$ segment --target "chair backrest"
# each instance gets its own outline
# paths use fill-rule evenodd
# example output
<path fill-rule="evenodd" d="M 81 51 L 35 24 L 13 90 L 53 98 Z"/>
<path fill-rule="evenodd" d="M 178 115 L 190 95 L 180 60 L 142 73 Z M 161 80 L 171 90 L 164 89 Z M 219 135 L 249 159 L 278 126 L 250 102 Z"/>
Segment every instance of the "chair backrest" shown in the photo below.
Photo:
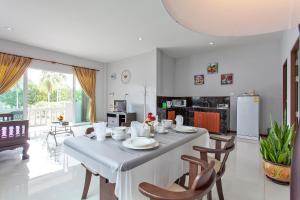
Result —
<path fill-rule="evenodd" d="M 207 190 L 211 187 L 212 187 L 215 181 L 216 171 L 215 173 L 214 166 L 215 164 L 213 160 L 209 163 L 208 163 L 200 159 L 190 156 L 184 155 L 180 158 L 189 162 L 189 190 L 197 191 L 201 190 L 202 192 Z"/>
<path fill-rule="evenodd" d="M 205 161 L 198 158 L 186 155 L 181 156 L 182 160 L 189 161 L 189 181 L 189 189 L 185 191 L 172 191 L 158 187 L 154 185 L 144 182 L 139 184 L 139 191 L 146 196 L 150 198 L 150 200 L 186 200 L 201 199 L 209 193 L 214 185 L 216 180 L 216 173 L 214 169 L 214 160 L 209 164 Z"/>
<path fill-rule="evenodd" d="M 87 127 L 85 134 L 87 135 L 92 133 L 93 131 L 94 133 L 94 128 L 93 127 L 89 127 L 88 129 Z"/>
<path fill-rule="evenodd" d="M 231 137 L 226 143 L 223 148 L 223 149 L 225 152 L 225 154 L 221 164 L 219 172 L 222 174 L 224 173 L 225 169 L 225 165 L 231 151 L 233 151 L 235 146 L 235 136 L 231 136 Z"/>
<path fill-rule="evenodd" d="M 14 115 L 11 113 L 3 113 L 1 114 L 0 115 L 0 121 L 13 121 L 14 119 Z"/>
<path fill-rule="evenodd" d="M 201 172 L 197 175 L 191 188 L 193 190 L 198 190 L 207 187 L 211 184 L 213 183 L 215 175 L 214 166 L 215 165 L 214 161 L 211 161 L 207 166 L 207 167 L 201 170 Z M 200 171 L 199 169 L 198 171 Z"/>
<path fill-rule="evenodd" d="M 232 151 L 235 144 L 234 142 L 235 140 L 235 136 L 231 136 L 231 138 L 227 141 L 229 142 L 226 142 L 225 146 L 224 144 L 224 149 L 227 150 L 228 150 Z"/>
<path fill-rule="evenodd" d="M 23 120 L 19 121 L 8 121 L 0 122 L 0 148 L 3 147 L 16 145 L 26 143 L 29 138 L 28 137 L 28 133 L 29 121 L 27 120 Z"/>

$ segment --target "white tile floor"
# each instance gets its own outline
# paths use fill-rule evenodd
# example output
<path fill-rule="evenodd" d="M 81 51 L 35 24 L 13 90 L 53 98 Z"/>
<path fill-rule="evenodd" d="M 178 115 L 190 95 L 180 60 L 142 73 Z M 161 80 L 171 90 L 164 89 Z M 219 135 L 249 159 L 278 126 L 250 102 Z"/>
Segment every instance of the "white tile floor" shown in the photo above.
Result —
<path fill-rule="evenodd" d="M 30 160 L 26 161 L 21 161 L 17 151 L 0 152 L 0 200 L 55 200 L 80 199 L 84 180 L 84 170 L 78 162 L 70 158 L 65 160 L 62 145 L 55 147 L 51 137 L 48 145 L 44 139 L 35 139 L 30 141 L 31 145 L 30 150 Z M 242 140 L 238 139 L 235 151 L 229 157 L 226 173 L 223 178 L 224 195 L 226 200 L 289 200 L 289 187 L 285 186 L 277 185 L 267 179 L 262 172 L 260 155 L 259 154 L 259 147 L 257 142 Z M 98 179 L 94 178 L 89 193 L 89 199 L 94 200 L 98 199 Z M 216 200 L 218 199 L 216 191 L 213 191 L 213 199 Z M 62 136 L 58 138 L 60 145 L 64 137 Z M 68 168 L 63 168 L 68 160 Z"/>

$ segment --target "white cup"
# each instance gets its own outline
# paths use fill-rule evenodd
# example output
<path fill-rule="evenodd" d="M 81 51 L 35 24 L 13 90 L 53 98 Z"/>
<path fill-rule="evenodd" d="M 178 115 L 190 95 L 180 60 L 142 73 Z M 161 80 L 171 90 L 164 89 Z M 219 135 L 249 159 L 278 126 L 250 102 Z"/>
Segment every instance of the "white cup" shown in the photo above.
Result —
<path fill-rule="evenodd" d="M 97 141 L 102 141 L 106 139 L 106 127 L 107 123 L 105 122 L 101 122 L 99 123 L 95 123 L 93 124 L 95 132 L 97 137 Z"/>
<path fill-rule="evenodd" d="M 144 129 L 143 127 L 141 134 L 138 136 L 143 137 L 150 137 L 150 127 L 148 125 L 144 125 Z"/>
<path fill-rule="evenodd" d="M 125 139 L 126 135 L 126 133 L 127 127 L 115 127 L 114 129 L 113 127 L 112 134 L 112 138 L 116 140 L 121 140 Z"/>
<path fill-rule="evenodd" d="M 156 131 L 159 133 L 164 133 L 165 131 L 165 127 L 163 126 L 157 126 Z"/>
<path fill-rule="evenodd" d="M 171 128 L 173 123 L 173 121 L 171 120 L 165 120 L 167 119 L 161 121 L 161 122 L 164 128 Z"/>

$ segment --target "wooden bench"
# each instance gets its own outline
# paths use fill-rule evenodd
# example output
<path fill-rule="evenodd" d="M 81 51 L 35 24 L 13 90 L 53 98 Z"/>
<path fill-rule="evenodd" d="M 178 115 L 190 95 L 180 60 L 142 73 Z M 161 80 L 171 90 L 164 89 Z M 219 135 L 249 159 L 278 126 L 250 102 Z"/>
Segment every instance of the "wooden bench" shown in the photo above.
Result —
<path fill-rule="evenodd" d="M 0 124 L 0 151 L 9 150 L 13 150 L 20 147 L 23 147 L 22 158 L 24 160 L 29 158 L 29 156 L 27 153 L 29 146 L 28 139 L 28 133 L 29 121 L 27 120 L 23 120 L 19 121 L 1 121 Z"/>

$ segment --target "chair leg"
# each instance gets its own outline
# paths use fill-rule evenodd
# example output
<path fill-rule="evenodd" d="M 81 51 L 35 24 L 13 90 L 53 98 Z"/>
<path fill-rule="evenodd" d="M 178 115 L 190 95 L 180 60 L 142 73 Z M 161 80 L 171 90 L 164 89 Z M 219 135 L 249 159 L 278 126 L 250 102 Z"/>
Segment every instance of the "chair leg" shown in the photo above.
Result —
<path fill-rule="evenodd" d="M 92 173 L 87 169 L 86 170 L 85 182 L 83 191 L 81 200 L 82 199 L 87 199 L 87 196 L 91 180 L 92 176 Z"/>
<path fill-rule="evenodd" d="M 207 200 L 212 200 L 212 192 L 210 191 L 207 195 Z"/>
<path fill-rule="evenodd" d="M 221 179 L 220 179 L 216 181 L 216 185 L 219 198 L 219 200 L 224 200 L 223 192 Z"/>
<path fill-rule="evenodd" d="M 57 139 L 56 138 L 56 134 L 52 135 L 54 136 L 54 138 L 56 146 L 58 146 Z"/>
<path fill-rule="evenodd" d="M 22 156 L 22 160 L 28 159 L 29 157 L 28 152 L 27 154 L 29 147 L 29 143 L 25 143 L 23 146 Z"/>

